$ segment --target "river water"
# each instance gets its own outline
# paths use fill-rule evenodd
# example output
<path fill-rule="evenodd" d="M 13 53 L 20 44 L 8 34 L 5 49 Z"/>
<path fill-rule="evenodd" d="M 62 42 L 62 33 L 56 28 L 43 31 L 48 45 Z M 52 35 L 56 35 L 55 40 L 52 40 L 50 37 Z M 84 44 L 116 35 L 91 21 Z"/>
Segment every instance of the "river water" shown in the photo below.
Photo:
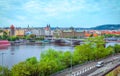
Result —
<path fill-rule="evenodd" d="M 23 45 L 9 46 L 8 48 L 0 49 L 0 65 L 11 67 L 15 64 L 20 63 L 18 62 L 24 61 L 28 58 L 32 57 L 36 57 L 39 61 L 40 57 L 40 53 L 45 51 L 46 50 L 51 49 L 49 48 L 54 49 L 58 51 L 73 51 L 74 49 L 74 47 L 70 46 L 61 46 L 53 44 L 49 44 L 39 45 L 41 44 L 37 45 L 39 44 L 35 44 L 33 45 Z M 114 45 L 117 43 L 107 43 L 106 46 L 110 45 Z M 5 54 L 2 54 L 3 53 Z"/>
<path fill-rule="evenodd" d="M 0 65 L 11 67 L 12 66 L 15 64 L 20 63 L 18 62 L 24 61 L 28 58 L 32 57 L 36 57 L 39 61 L 40 57 L 40 53 L 45 51 L 46 50 L 50 49 L 54 49 L 58 51 L 73 51 L 74 49 L 74 47 L 66 46 L 61 46 L 53 44 L 47 44 L 41 45 L 35 44 L 33 45 L 23 45 L 9 46 L 8 48 L 0 49 Z M 3 53 L 5 54 L 2 54 Z"/>

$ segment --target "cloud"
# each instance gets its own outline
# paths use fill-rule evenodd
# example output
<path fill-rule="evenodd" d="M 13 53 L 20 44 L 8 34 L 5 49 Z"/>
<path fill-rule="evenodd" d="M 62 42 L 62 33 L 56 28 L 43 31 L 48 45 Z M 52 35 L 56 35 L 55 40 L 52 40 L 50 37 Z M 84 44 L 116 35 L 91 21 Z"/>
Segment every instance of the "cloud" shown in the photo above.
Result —
<path fill-rule="evenodd" d="M 19 16 L 21 15 L 15 17 L 20 20 L 22 21 L 27 19 L 26 18 L 25 16 Z"/>
<path fill-rule="evenodd" d="M 4 21 L 1 23 L 4 24 L 6 23 L 2 23 L 5 21 L 10 24 L 11 23 L 21 24 L 21 22 L 24 23 L 28 23 L 32 24 L 37 23 L 35 24 L 40 24 L 54 20 L 64 20 L 64 21 L 68 19 L 68 20 L 70 19 L 72 21 L 77 18 L 80 18 L 84 20 L 87 20 L 88 16 L 90 17 L 96 15 L 98 18 L 100 14 L 101 15 L 107 15 L 112 14 L 110 15 L 117 14 L 117 16 L 120 11 L 120 7 L 119 9 L 120 3 L 120 1 L 118 0 L 86 0 L 1 0 L 0 3 L 0 21 Z M 82 21 L 85 22 L 87 21 Z"/>
<path fill-rule="evenodd" d="M 47 16 L 54 16 L 66 13 L 69 13 L 80 10 L 84 8 L 83 4 L 84 2 L 84 0 L 68 1 L 70 0 L 61 0 L 55 1 L 57 0 L 52 0 L 46 3 L 47 2 L 45 2 L 34 0 L 35 1 L 30 1 L 24 4 L 23 6 L 26 11 L 32 13 L 43 14 Z"/>

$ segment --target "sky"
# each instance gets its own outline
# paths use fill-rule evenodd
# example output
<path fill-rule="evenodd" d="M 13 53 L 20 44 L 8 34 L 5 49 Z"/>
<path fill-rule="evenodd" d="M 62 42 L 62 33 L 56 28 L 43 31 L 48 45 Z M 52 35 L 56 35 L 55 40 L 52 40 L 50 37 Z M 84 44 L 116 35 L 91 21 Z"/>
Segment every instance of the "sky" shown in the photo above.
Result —
<path fill-rule="evenodd" d="M 27 27 L 28 25 L 31 27 L 44 27 L 48 24 L 52 25 L 50 26 L 53 27 L 72 27 L 70 26 L 77 27 L 85 27 L 83 28 L 89 27 L 93 27 L 104 24 L 120 24 L 120 0 L 0 0 L 0 27 L 8 27 L 13 24 L 14 26 L 19 27 Z"/>

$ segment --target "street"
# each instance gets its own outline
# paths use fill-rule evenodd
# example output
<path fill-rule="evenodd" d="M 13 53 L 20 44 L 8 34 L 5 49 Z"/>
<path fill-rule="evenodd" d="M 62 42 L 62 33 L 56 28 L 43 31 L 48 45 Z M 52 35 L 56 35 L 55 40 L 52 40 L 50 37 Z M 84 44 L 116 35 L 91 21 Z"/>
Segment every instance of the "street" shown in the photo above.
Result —
<path fill-rule="evenodd" d="M 99 68 L 96 67 L 96 65 L 98 61 L 95 61 L 93 62 L 88 63 L 77 67 L 73 67 L 72 70 L 72 74 L 70 73 L 71 69 L 65 71 L 55 75 L 53 76 L 100 76 L 97 74 L 100 74 L 108 70 L 113 67 L 117 64 L 120 63 L 119 61 L 120 59 L 120 54 L 116 54 L 118 55 L 108 57 L 104 59 L 100 60 L 99 61 L 104 61 L 105 63 L 105 65 L 103 67 Z"/>

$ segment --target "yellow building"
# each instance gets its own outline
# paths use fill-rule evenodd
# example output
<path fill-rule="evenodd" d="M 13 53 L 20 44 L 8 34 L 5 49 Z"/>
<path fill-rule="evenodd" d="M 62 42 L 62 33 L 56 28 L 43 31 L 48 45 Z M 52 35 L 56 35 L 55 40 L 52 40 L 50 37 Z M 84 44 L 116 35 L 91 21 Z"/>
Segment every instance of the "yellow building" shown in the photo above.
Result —
<path fill-rule="evenodd" d="M 23 29 L 15 29 L 15 36 L 24 36 L 25 34 L 25 30 Z"/>
<path fill-rule="evenodd" d="M 9 29 L 4 29 L 2 30 L 4 31 L 0 32 L 0 36 L 4 35 L 3 34 L 3 32 L 4 32 L 8 33 L 6 34 L 9 35 L 10 31 Z"/>

